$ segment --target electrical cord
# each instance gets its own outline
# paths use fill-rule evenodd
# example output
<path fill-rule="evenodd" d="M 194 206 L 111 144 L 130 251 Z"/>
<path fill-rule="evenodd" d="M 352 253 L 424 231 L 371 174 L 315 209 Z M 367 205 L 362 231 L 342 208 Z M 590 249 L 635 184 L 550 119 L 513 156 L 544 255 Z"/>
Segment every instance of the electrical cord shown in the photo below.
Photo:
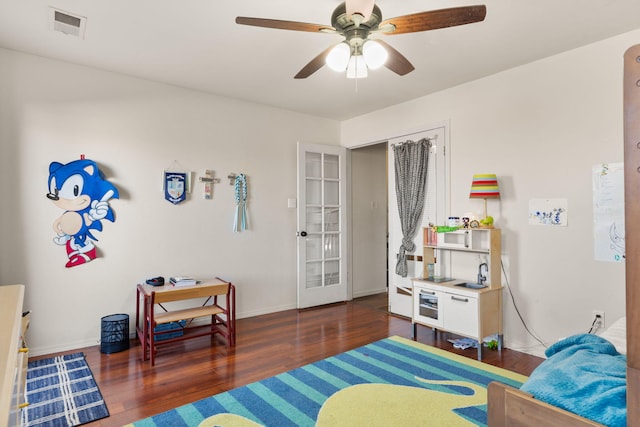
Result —
<path fill-rule="evenodd" d="M 513 304 L 514 308 L 524 327 L 527 332 L 538 342 L 545 348 L 548 348 L 548 346 L 530 330 L 525 321 L 519 310 L 517 305 L 511 288 L 506 273 L 504 265 L 501 258 L 500 260 L 502 272 L 504 276 L 506 285 Z"/>
<path fill-rule="evenodd" d="M 595 316 L 592 324 L 590 328 L 587 333 L 590 334 L 594 334 L 600 329 L 599 322 L 600 318 L 599 316 Z"/>

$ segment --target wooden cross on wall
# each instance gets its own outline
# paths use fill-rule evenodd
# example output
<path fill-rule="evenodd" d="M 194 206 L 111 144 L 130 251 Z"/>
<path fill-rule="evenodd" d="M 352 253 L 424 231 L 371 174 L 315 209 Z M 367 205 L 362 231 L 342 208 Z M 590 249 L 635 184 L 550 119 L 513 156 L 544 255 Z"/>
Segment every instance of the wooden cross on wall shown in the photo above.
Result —
<path fill-rule="evenodd" d="M 205 170 L 204 176 L 199 177 L 199 181 L 204 184 L 204 198 L 208 200 L 213 199 L 213 185 L 220 182 L 220 179 L 214 177 L 216 171 L 210 170 Z"/>

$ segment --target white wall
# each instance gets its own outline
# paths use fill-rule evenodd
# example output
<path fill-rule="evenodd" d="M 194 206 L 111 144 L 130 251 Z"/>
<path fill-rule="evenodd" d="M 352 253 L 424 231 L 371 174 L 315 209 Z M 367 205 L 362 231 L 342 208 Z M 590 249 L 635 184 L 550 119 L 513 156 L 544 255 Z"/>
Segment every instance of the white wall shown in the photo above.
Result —
<path fill-rule="evenodd" d="M 0 49 L 0 190 L 3 197 L 0 226 L 0 284 L 26 283 L 26 304 L 33 312 L 29 346 L 37 354 L 94 344 L 99 336 L 100 316 L 121 312 L 133 314 L 135 282 L 150 276 L 186 273 L 200 276 L 218 274 L 238 284 L 238 314 L 245 317 L 295 306 L 295 211 L 286 208 L 286 199 L 295 196 L 295 142 L 330 143 L 340 140 L 345 146 L 353 147 L 416 131 L 438 122 L 450 122 L 452 213 L 480 210 L 479 202 L 467 198 L 472 173 L 494 172 L 499 176 L 503 199 L 489 202 L 489 210 L 504 233 L 503 255 L 507 276 L 519 307 L 530 328 L 548 342 L 589 328 L 592 309 L 605 310 L 608 323 L 624 313 L 624 265 L 594 261 L 591 165 L 622 161 L 622 53 L 640 40 L 640 31 L 636 31 L 342 123 L 292 113 Z M 45 198 L 49 162 L 74 160 L 82 153 L 99 162 L 121 192 L 121 199 L 113 201 L 117 222 L 106 223 L 97 243 L 102 256 L 88 265 L 65 270 L 66 253 L 52 242 L 51 223 L 62 213 Z M 213 202 L 202 200 L 202 186 L 196 182 L 191 200 L 175 207 L 161 199 L 161 171 L 175 161 L 199 174 L 213 168 L 220 177 L 244 171 L 249 177 L 251 231 L 232 234 L 233 191 L 225 181 L 215 186 Z M 569 199 L 569 227 L 543 228 L 527 225 L 528 200 L 541 197 Z M 539 353 L 534 340 L 527 335 L 505 292 L 505 335 L 507 346 Z"/>
<path fill-rule="evenodd" d="M 624 314 L 624 264 L 594 261 L 592 166 L 601 163 L 621 162 L 623 158 L 622 96 L 623 54 L 628 47 L 640 42 L 640 30 L 629 33 L 412 101 L 343 122 L 341 142 L 346 146 L 356 146 L 437 122 L 450 120 L 452 214 L 482 210 L 482 201 L 467 199 L 473 173 L 497 173 L 500 182 L 502 199 L 488 201 L 488 212 L 496 218 L 496 226 L 503 229 L 503 259 L 509 283 L 527 325 L 548 344 L 564 336 L 585 331 L 590 327 L 593 309 L 605 310 L 608 324 Z M 533 198 L 567 198 L 569 205 L 569 227 L 550 228 L 528 225 L 528 201 Z M 539 354 L 543 351 L 526 332 L 517 316 L 509 295 L 504 292 L 505 336 L 507 346 Z"/>
<path fill-rule="evenodd" d="M 199 277 L 218 275 L 237 284 L 237 307 L 239 318 L 296 307 L 296 228 L 295 209 L 287 209 L 287 198 L 296 197 L 296 142 L 338 143 L 340 123 L 276 109 L 214 96 L 97 70 L 0 49 L 0 186 L 2 197 L 0 229 L 0 284 L 24 283 L 26 287 L 26 308 L 33 311 L 29 339 L 32 355 L 97 344 L 102 316 L 115 313 L 130 313 L 133 328 L 136 282 L 159 275 L 192 274 Z M 67 269 L 65 248 L 53 244 L 52 222 L 63 212 L 46 199 L 48 171 L 50 161 L 70 162 L 83 154 L 101 165 L 106 175 L 120 190 L 120 199 L 111 201 L 116 214 L 116 223 L 104 222 L 104 231 L 97 234 L 100 257 L 89 264 Z M 203 184 L 196 182 L 190 200 L 176 207 L 163 199 L 161 173 L 175 161 L 200 177 L 206 169 L 213 169 L 223 182 L 214 186 L 214 200 L 203 200 Z M 226 177 L 231 172 L 248 174 L 250 231 L 233 234 L 234 191 Z"/>

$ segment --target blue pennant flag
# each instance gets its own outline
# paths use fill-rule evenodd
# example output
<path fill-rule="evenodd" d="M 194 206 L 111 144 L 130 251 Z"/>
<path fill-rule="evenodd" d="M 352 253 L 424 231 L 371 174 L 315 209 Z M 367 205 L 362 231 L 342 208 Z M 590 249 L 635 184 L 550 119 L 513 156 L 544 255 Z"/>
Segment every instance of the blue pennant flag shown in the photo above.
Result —
<path fill-rule="evenodd" d="M 165 171 L 164 176 L 165 199 L 170 202 L 174 204 L 178 204 L 186 199 L 186 172 L 171 172 Z"/>

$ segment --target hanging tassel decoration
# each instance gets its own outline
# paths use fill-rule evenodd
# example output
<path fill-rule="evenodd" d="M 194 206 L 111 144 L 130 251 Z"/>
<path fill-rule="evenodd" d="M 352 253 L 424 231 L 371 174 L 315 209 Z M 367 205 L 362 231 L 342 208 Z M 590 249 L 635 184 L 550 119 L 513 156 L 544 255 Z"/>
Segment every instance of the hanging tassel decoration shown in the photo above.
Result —
<path fill-rule="evenodd" d="M 246 176 L 243 174 L 239 174 L 235 180 L 235 193 L 236 205 L 233 229 L 234 232 L 242 231 L 247 229 L 247 213 L 246 209 L 247 191 L 247 187 Z"/>

